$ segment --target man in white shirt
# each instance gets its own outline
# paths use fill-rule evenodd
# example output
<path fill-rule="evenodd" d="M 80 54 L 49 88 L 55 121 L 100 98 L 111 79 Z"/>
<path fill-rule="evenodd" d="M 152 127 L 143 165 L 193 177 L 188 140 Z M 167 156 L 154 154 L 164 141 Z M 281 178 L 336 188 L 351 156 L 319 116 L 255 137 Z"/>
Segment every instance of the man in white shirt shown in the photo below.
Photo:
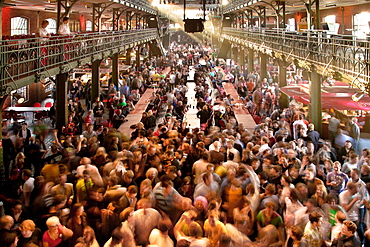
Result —
<path fill-rule="evenodd" d="M 229 153 L 227 157 L 227 161 L 222 164 L 222 166 L 224 166 L 228 171 L 231 168 L 237 170 L 239 166 L 239 164 L 238 163 L 233 161 L 234 157 L 234 153 L 230 152 Z"/>
<path fill-rule="evenodd" d="M 194 184 L 196 185 L 202 182 L 202 179 L 201 174 L 202 174 L 207 171 L 207 165 L 209 164 L 208 159 L 208 153 L 203 153 L 200 159 L 195 162 L 194 162 L 193 166 L 192 171 L 194 178 Z"/>
<path fill-rule="evenodd" d="M 358 189 L 357 185 L 353 182 L 348 182 L 347 185 L 347 190 L 346 190 L 339 194 L 340 206 L 343 207 L 346 211 L 349 217 L 346 219 L 356 222 L 359 220 L 359 208 L 361 205 L 361 197 L 359 193 L 358 195 Z"/>
<path fill-rule="evenodd" d="M 71 35 L 71 32 L 69 28 L 69 17 L 64 17 L 63 19 L 63 23 L 59 26 L 58 33 L 60 35 Z"/>
<path fill-rule="evenodd" d="M 22 172 L 22 178 L 25 182 L 22 189 L 23 191 L 23 199 L 25 207 L 29 207 L 30 205 L 30 197 L 32 192 L 34 188 L 34 178 L 32 178 L 32 172 L 28 169 L 24 169 Z"/>
<path fill-rule="evenodd" d="M 304 121 L 304 116 L 305 115 L 301 114 L 298 116 L 299 120 L 298 118 L 295 122 L 294 120 L 293 127 L 293 136 L 295 140 L 298 139 L 298 126 L 301 125 L 306 132 L 308 130 L 307 126 Z"/>
<path fill-rule="evenodd" d="M 342 172 L 347 173 L 345 174 L 350 175 L 351 170 L 354 169 L 360 170 L 360 165 L 358 161 L 359 161 L 358 156 L 356 153 L 351 153 L 349 156 L 349 161 L 344 163 L 342 168 Z"/>
<path fill-rule="evenodd" d="M 240 153 L 237 149 L 234 148 L 234 141 L 232 140 L 228 140 L 226 145 L 227 149 L 227 156 L 231 151 L 234 155 L 234 157 L 233 161 L 237 163 L 240 162 L 241 158 Z"/>
<path fill-rule="evenodd" d="M 261 154 L 262 155 L 265 150 L 270 149 L 271 149 L 268 144 L 269 143 L 269 139 L 268 138 L 264 136 L 264 137 L 261 138 L 261 146 L 259 150 L 259 154 Z"/>

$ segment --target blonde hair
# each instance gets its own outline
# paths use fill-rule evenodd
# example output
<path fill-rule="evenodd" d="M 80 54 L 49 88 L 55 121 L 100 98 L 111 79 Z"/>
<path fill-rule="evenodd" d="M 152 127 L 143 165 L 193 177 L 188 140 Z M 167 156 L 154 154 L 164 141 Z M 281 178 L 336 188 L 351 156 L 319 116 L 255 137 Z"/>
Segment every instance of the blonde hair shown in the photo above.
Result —
<path fill-rule="evenodd" d="M 46 222 L 46 225 L 49 227 L 55 225 L 59 225 L 60 223 L 60 221 L 58 217 L 56 216 L 51 216 L 53 217 L 48 218 Z"/>

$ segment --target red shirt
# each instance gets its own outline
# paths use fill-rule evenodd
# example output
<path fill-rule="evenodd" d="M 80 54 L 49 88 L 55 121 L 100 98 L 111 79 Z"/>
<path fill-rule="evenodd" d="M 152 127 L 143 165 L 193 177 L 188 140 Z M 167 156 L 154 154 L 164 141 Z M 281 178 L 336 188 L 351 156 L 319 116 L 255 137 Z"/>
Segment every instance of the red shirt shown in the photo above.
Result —
<path fill-rule="evenodd" d="M 55 247 L 61 243 L 62 241 L 62 235 L 60 230 L 58 227 L 59 237 L 55 240 L 51 239 L 51 237 L 49 235 L 49 231 L 46 231 L 43 235 L 43 242 L 47 242 L 49 245 L 49 247 Z"/>

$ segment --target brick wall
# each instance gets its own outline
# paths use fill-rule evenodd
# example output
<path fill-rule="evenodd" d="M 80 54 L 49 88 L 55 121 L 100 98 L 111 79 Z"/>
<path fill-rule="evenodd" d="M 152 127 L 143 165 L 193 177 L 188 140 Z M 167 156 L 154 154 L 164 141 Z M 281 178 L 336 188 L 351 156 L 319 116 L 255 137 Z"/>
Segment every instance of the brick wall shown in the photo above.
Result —
<path fill-rule="evenodd" d="M 56 19 L 56 13 L 50 12 L 44 12 L 40 11 L 40 12 L 29 10 L 10 8 L 12 7 L 4 7 L 2 10 L 2 35 L 11 35 L 11 18 L 16 17 L 24 17 L 29 19 L 29 26 L 30 34 L 35 33 L 37 33 L 37 31 L 41 24 L 42 20 L 50 18 Z M 85 18 L 80 18 L 80 15 L 76 14 L 71 14 L 70 17 L 71 22 L 80 21 L 78 22 L 85 21 Z M 85 28 L 86 24 L 85 23 L 81 24 L 80 22 L 80 26 Z"/>

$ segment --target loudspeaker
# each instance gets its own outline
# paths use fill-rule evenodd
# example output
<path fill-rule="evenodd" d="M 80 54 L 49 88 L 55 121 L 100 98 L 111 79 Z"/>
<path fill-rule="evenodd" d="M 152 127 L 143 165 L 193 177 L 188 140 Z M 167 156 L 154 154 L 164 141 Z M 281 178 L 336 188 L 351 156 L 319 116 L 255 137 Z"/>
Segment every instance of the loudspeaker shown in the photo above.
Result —
<path fill-rule="evenodd" d="M 204 28 L 203 19 L 186 19 L 184 20 L 185 24 L 184 26 L 185 32 L 191 33 L 198 32 L 203 32 Z"/>
<path fill-rule="evenodd" d="M 158 28 L 158 24 L 157 17 L 153 15 L 148 17 L 148 22 L 147 20 L 148 24 L 148 27 L 151 28 Z"/>
<path fill-rule="evenodd" d="M 322 24 L 321 22 L 322 30 L 330 30 L 329 27 L 328 23 L 324 22 Z"/>
<path fill-rule="evenodd" d="M 154 56 L 161 56 L 163 55 L 160 49 L 157 45 L 156 43 L 149 43 L 149 45 L 150 53 Z"/>
<path fill-rule="evenodd" d="M 234 18 L 233 15 L 224 15 L 222 22 L 222 26 L 225 27 L 231 27 L 232 23 Z"/>
<path fill-rule="evenodd" d="M 229 58 L 227 55 L 231 47 L 231 43 L 228 40 L 224 39 L 217 57 L 226 59 Z"/>

